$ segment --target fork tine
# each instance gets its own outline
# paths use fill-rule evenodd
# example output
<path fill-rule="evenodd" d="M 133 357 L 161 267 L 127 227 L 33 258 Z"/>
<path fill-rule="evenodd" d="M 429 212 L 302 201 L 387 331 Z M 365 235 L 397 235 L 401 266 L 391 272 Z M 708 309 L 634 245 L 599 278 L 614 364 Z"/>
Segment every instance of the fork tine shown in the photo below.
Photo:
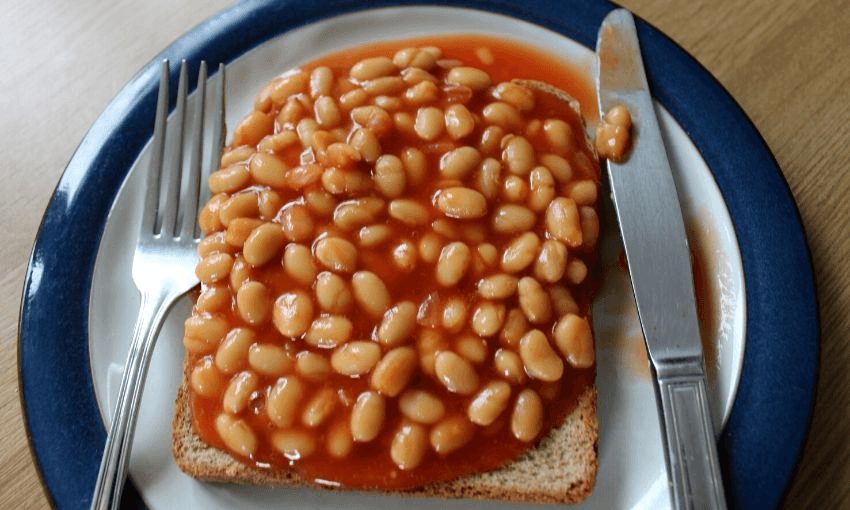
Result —
<path fill-rule="evenodd" d="M 186 102 L 188 90 L 188 66 L 186 61 L 181 62 L 176 103 L 173 122 L 177 123 L 176 135 L 169 134 L 167 141 L 171 144 L 167 147 L 168 153 L 163 165 L 163 181 L 159 184 L 164 190 L 164 203 L 160 209 L 158 225 L 161 227 L 157 230 L 163 237 L 172 237 L 176 234 L 177 222 L 177 209 L 179 201 L 182 171 L 183 149 L 186 119 Z"/>
<path fill-rule="evenodd" d="M 169 62 L 166 58 L 161 64 L 161 72 L 154 126 L 154 134 L 151 147 L 151 155 L 147 178 L 145 200 L 141 231 L 145 233 L 154 233 L 157 226 L 157 212 L 159 208 L 160 188 L 160 183 L 165 147 L 165 133 L 169 100 Z"/>
<path fill-rule="evenodd" d="M 225 139 L 225 106 L 226 84 L 226 65 L 220 62 L 218 70 L 218 75 L 216 93 L 213 104 L 214 109 L 212 113 L 212 147 L 210 160 L 208 161 L 205 176 L 206 178 L 211 173 L 219 168 L 223 148 Z M 210 198 L 210 192 L 208 186 L 203 185 L 201 189 L 201 197 L 199 203 L 199 207 L 206 203 Z M 196 237 L 200 237 L 200 227 L 196 225 Z"/>
<path fill-rule="evenodd" d="M 192 137 L 187 172 L 186 187 L 180 200 L 178 216 L 179 230 L 179 238 L 189 238 L 194 236 L 201 182 L 201 175 L 202 147 L 204 139 L 204 121 L 206 96 L 207 64 L 201 60 L 195 94 L 195 113 L 190 131 Z"/>

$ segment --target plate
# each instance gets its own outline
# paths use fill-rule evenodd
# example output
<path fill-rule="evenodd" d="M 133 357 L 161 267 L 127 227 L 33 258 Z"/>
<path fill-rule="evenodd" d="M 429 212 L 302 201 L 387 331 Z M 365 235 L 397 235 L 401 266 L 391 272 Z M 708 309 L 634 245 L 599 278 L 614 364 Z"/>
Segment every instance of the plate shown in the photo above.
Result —
<path fill-rule="evenodd" d="M 20 335 L 21 390 L 32 447 L 48 491 L 58 507 L 87 508 L 105 435 L 101 412 L 109 417 L 138 303 L 128 272 L 140 206 L 136 166 L 144 165 L 155 99 L 159 58 L 228 62 L 228 122 L 234 126 L 271 69 L 284 69 L 332 50 L 371 40 L 379 27 L 388 39 L 442 32 L 510 33 L 512 38 L 544 46 L 591 71 L 596 29 L 611 5 L 597 1 L 565 2 L 555 9 L 547 2 L 463 2 L 452 8 L 410 6 L 364 10 L 354 2 L 342 1 L 320 5 L 295 1 L 242 3 L 208 21 L 163 52 L 121 91 L 90 131 L 69 164 L 47 210 L 30 260 L 21 312 Z M 720 319 L 713 342 L 717 347 L 712 389 L 718 426 L 728 416 L 719 444 L 728 498 L 732 507 L 773 507 L 780 500 L 794 467 L 809 422 L 816 369 L 818 332 L 811 264 L 796 209 L 779 170 L 761 138 L 734 102 L 704 70 L 669 40 L 643 23 L 638 29 L 686 214 L 701 235 Z M 584 508 L 659 508 L 669 505 L 652 389 L 640 362 L 640 344 L 625 273 L 611 271 L 595 308 L 600 374 L 600 476 L 596 490 Z M 145 394 L 131 468 L 133 483 L 125 492 L 125 505 L 151 507 L 263 508 L 281 499 L 281 491 L 223 487 L 198 483 L 176 471 L 168 447 L 171 407 L 179 373 L 181 323 L 190 306 L 185 300 L 174 308 L 161 332 Z M 284 493 L 291 506 L 397 506 L 399 500 L 377 496 L 289 490 Z M 616 236 L 603 243 L 608 261 L 617 258 Z M 455 500 L 449 506 L 476 509 L 486 503 Z M 415 499 L 404 504 L 430 507 L 435 502 Z"/>

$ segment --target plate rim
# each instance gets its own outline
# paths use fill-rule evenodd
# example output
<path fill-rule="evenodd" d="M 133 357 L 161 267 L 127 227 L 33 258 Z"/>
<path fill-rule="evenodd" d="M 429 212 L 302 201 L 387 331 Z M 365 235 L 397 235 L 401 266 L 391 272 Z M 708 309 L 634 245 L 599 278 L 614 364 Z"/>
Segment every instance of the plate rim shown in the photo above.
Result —
<path fill-rule="evenodd" d="M 746 292 L 745 343 L 744 364 L 732 411 L 719 443 L 729 506 L 776 506 L 786 492 L 808 432 L 814 400 L 820 332 L 811 256 L 796 203 L 771 151 L 743 109 L 707 70 L 672 40 L 639 18 L 638 26 L 648 77 L 655 97 L 684 128 L 711 169 L 729 211 L 741 251 Z M 129 118 L 153 114 L 159 61 L 163 58 L 227 62 L 280 33 L 326 17 L 380 7 L 427 5 L 415 0 L 378 0 L 362 6 L 355 0 L 338 0 L 317 4 L 304 0 L 253 0 L 223 10 L 182 36 L 138 72 L 101 113 L 70 159 L 45 211 L 28 262 L 18 324 L 18 368 L 19 392 L 29 446 L 48 496 L 54 504 L 88 501 L 100 455 L 94 444 L 102 444 L 105 438 L 86 357 L 83 381 L 63 378 L 48 385 L 28 366 L 43 346 L 45 314 L 60 308 L 63 313 L 51 331 L 55 333 L 77 330 L 87 336 L 89 292 L 99 242 L 113 200 L 127 172 L 149 138 L 150 130 L 139 125 L 126 129 Z M 443 5 L 484 10 L 525 20 L 555 31 L 593 48 L 597 27 L 606 13 L 616 7 L 605 0 L 569 0 L 575 14 L 568 23 L 554 13 L 567 6 L 556 0 L 460 0 Z M 70 253 L 85 265 L 74 273 L 85 282 L 42 279 L 56 269 L 56 253 L 50 253 L 50 239 L 65 240 L 73 233 L 95 240 L 87 257 L 78 246 Z M 46 386 L 77 396 L 59 402 L 60 411 L 87 415 L 49 441 L 48 410 L 26 395 L 42 393 Z M 784 357 L 755 349 L 779 329 L 806 333 L 794 353 L 779 353 L 799 363 L 787 373 L 767 370 Z M 110 192 L 82 211 L 86 215 L 72 233 L 58 219 L 74 210 L 74 199 L 94 180 Z M 711 133 L 715 138 L 703 138 L 705 128 L 688 107 L 699 92 L 704 106 L 712 105 L 711 117 L 733 117 L 733 129 Z M 276 23 L 246 40 L 222 42 L 222 35 L 270 14 L 279 14 Z M 793 302 L 804 305 L 797 314 L 772 328 L 754 319 L 767 316 L 776 306 Z M 765 440 L 762 427 L 754 427 L 755 409 L 773 413 L 771 440 Z M 787 276 L 798 285 L 786 284 L 775 296 L 764 282 L 771 271 Z M 747 182 L 742 195 L 738 185 L 747 179 L 726 166 L 735 164 L 760 171 L 761 181 Z M 792 379 L 797 390 L 791 397 L 797 405 L 793 418 L 786 411 L 787 396 L 776 391 Z M 778 460 L 774 450 L 771 473 L 761 473 L 761 467 L 777 443 L 792 445 Z M 144 508 L 137 490 L 128 482 L 123 503 Z M 86 340 L 80 351 L 51 361 L 55 364 L 80 361 L 80 354 L 89 354 Z M 766 263 L 758 239 L 783 250 Z M 69 472 L 76 473 L 82 482 L 74 488 L 61 487 Z M 48 462 L 58 456 L 63 461 L 58 478 Z M 717 151 L 731 147 L 740 150 L 730 161 Z M 120 170 L 109 174 L 94 166 L 99 163 Z M 120 152 L 106 148 L 129 145 L 133 150 Z M 751 208 L 753 200 L 772 215 Z M 94 412 L 82 414 L 75 402 Z M 765 401 L 764 395 L 783 398 Z M 78 455 L 88 445 L 89 455 Z"/>

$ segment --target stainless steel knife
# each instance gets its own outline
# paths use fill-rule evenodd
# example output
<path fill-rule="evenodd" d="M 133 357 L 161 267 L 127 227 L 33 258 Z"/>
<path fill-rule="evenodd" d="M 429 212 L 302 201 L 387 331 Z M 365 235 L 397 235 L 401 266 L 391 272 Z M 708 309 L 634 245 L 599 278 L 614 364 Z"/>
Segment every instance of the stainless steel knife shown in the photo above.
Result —
<path fill-rule="evenodd" d="M 704 357 L 697 314 L 690 254 L 684 223 L 675 185 L 648 87 L 633 17 L 626 9 L 617 9 L 608 14 L 600 29 L 597 44 L 598 69 L 597 82 L 598 101 L 601 117 L 614 105 L 622 105 L 630 112 L 632 119 L 632 147 L 622 162 L 606 162 L 609 180 L 639 316 L 654 377 L 673 505 L 677 509 L 713 509 L 726 507 L 708 398 Z"/>

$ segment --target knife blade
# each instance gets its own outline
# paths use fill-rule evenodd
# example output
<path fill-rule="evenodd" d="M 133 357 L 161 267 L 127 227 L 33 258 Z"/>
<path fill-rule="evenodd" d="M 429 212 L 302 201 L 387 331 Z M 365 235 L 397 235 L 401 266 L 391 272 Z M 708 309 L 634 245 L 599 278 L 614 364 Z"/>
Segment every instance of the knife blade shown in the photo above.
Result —
<path fill-rule="evenodd" d="M 705 364 L 697 313 L 690 254 L 683 218 L 675 184 L 649 90 L 633 17 L 626 9 L 617 9 L 608 14 L 600 28 L 597 43 L 598 70 L 597 79 L 598 104 L 601 117 L 615 105 L 623 105 L 632 116 L 632 144 L 627 156 L 620 162 L 606 161 L 610 187 L 633 289 L 634 296 L 654 378 L 673 508 L 726 508 L 708 399 Z"/>

